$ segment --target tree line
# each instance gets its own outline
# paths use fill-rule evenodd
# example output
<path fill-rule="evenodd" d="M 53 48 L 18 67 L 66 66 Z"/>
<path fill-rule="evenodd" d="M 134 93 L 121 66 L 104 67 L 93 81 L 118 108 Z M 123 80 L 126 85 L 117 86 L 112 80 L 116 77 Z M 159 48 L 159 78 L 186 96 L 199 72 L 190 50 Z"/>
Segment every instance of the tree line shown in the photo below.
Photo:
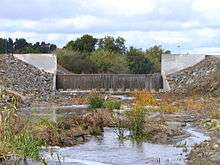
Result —
<path fill-rule="evenodd" d="M 127 48 L 125 44 L 125 39 L 121 37 L 116 38 L 109 36 L 99 39 L 87 34 L 81 37 L 71 41 L 66 44 L 63 49 L 57 50 L 56 55 L 57 53 L 58 63 L 65 68 L 75 73 L 114 73 L 118 74 L 120 73 L 143 74 L 147 74 L 151 73 L 160 72 L 161 62 L 161 55 L 164 53 L 168 54 L 171 53 L 169 50 L 165 50 L 160 46 L 156 45 L 145 50 L 139 49 L 132 47 Z"/>
<path fill-rule="evenodd" d="M 111 36 L 107 36 L 99 39 L 87 34 L 80 37 L 75 40 L 69 41 L 62 49 L 57 49 L 57 46 L 53 44 L 43 42 L 29 43 L 23 38 L 17 39 L 14 42 L 11 38 L 7 39 L 0 38 L 0 54 L 7 53 L 16 53 L 20 54 L 29 53 L 50 53 L 55 52 L 57 56 L 58 62 L 61 66 L 74 73 L 113 73 L 117 74 L 121 73 L 142 74 L 147 74 L 151 73 L 160 72 L 161 62 L 161 56 L 164 52 L 165 54 L 172 53 L 168 50 L 164 50 L 160 45 L 156 45 L 147 49 L 138 49 L 134 47 L 126 47 L 124 38 L 120 37 L 115 38 Z"/>
<path fill-rule="evenodd" d="M 33 43 L 35 44 L 29 43 L 24 39 L 22 38 L 17 39 L 14 41 L 10 38 L 6 39 L 0 38 L 0 54 L 9 53 L 25 54 L 26 53 L 50 53 L 56 50 L 57 48 L 57 46 L 53 44 L 43 42 L 43 40 L 40 44 L 40 42 Z"/>

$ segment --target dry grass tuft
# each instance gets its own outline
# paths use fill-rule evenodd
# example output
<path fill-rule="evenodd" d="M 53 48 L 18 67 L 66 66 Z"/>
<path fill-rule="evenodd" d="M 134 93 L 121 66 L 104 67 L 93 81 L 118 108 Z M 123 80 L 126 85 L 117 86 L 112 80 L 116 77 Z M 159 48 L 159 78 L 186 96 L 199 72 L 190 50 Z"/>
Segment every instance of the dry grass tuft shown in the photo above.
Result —
<path fill-rule="evenodd" d="M 153 94 L 148 91 L 144 90 L 140 90 L 142 91 L 133 92 L 135 93 L 133 94 L 135 98 L 135 102 L 136 106 L 141 106 L 139 107 L 143 106 L 147 106 L 149 105 L 151 106 L 155 106 L 157 105 L 157 101 Z"/>

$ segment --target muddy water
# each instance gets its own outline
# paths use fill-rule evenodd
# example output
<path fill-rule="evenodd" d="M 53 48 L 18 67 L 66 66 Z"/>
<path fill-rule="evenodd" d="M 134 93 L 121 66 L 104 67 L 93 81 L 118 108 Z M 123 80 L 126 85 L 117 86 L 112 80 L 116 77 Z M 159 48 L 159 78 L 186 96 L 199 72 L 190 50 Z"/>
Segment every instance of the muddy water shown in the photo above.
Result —
<path fill-rule="evenodd" d="M 206 135 L 200 132 L 194 128 L 186 128 L 186 132 L 191 135 L 184 140 L 180 141 L 176 144 L 171 145 L 167 145 L 147 143 L 141 143 L 137 144 L 129 140 L 123 142 L 119 142 L 112 128 L 105 128 L 103 137 L 97 138 L 93 138 L 87 143 L 72 147 L 56 149 L 52 154 L 45 151 L 43 154 L 48 164 L 52 165 L 54 164 L 58 164 L 60 159 L 61 164 L 92 165 L 104 165 L 108 164 L 117 165 L 124 165 L 122 164 L 131 165 L 135 164 L 138 165 L 146 164 L 153 165 L 158 164 L 167 165 L 165 164 L 174 165 L 184 165 L 185 163 L 186 155 L 190 150 L 193 145 L 203 142 L 205 140 L 210 139 Z M 185 147 L 174 147 L 183 143 Z"/>

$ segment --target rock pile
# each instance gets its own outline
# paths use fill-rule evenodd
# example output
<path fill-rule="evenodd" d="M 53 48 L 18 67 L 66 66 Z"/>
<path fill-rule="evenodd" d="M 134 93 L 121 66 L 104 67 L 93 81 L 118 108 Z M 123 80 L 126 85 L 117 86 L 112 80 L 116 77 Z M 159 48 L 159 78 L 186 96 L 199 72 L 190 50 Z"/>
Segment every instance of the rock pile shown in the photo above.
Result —
<path fill-rule="evenodd" d="M 37 98 L 44 98 L 50 94 L 52 93 L 53 87 L 53 75 L 49 73 L 47 73 L 39 69 L 20 60 L 16 59 L 11 55 L 1 55 L 0 58 L 0 85 L 4 87 L 9 90 L 18 91 L 16 92 L 20 93 L 25 96 L 31 96 Z"/>
<path fill-rule="evenodd" d="M 220 74 L 219 76 L 220 70 L 220 58 L 219 58 L 212 56 L 207 56 L 204 60 L 197 64 L 193 66 L 177 72 L 169 75 L 168 74 L 167 79 L 169 83 L 171 89 L 176 92 L 191 94 L 205 94 L 216 93 L 216 91 L 220 91 Z"/>

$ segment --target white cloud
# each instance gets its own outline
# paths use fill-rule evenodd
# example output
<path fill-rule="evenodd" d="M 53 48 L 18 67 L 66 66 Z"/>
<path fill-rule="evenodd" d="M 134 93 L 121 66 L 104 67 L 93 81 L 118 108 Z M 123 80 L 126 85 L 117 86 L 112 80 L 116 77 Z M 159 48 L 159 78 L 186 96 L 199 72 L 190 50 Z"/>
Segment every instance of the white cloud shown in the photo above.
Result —
<path fill-rule="evenodd" d="M 91 3 L 91 0 L 82 0 L 84 1 L 80 1 L 81 8 L 86 8 L 89 10 L 90 10 L 107 14 L 111 15 L 128 16 L 133 16 L 142 15 L 150 13 L 155 9 L 157 4 L 155 0 L 135 0 L 137 1 L 131 0 L 93 0 Z"/>
<path fill-rule="evenodd" d="M 150 31 L 146 32 L 142 31 L 120 31 L 113 33 L 113 36 L 118 37 L 116 36 L 121 36 L 127 40 L 127 45 L 131 46 L 131 45 L 143 48 L 149 47 L 155 45 L 161 45 L 165 46 L 170 45 L 174 45 L 176 46 L 180 44 L 188 44 L 192 42 L 192 38 L 188 35 L 185 35 L 185 34 L 181 32 L 165 31 Z"/>
<path fill-rule="evenodd" d="M 218 16 L 220 12 L 220 0 L 176 0 L 175 2 L 172 0 L 62 0 L 34 0 L 30 1 L 26 0 L 2 0 L 0 7 L 0 37 L 11 37 L 15 38 L 20 37 L 26 38 L 30 42 L 40 41 L 44 40 L 62 46 L 69 41 L 86 33 L 94 35 L 96 37 L 102 37 L 106 35 L 121 36 L 127 40 L 127 44 L 145 48 L 159 43 L 169 49 L 177 50 L 177 45 L 181 45 L 184 52 L 190 52 L 190 50 L 199 51 L 217 51 L 220 46 L 220 20 Z"/>
<path fill-rule="evenodd" d="M 215 12 L 220 11 L 220 1 L 218 0 L 194 0 L 192 4 L 193 9 L 197 10 L 195 11 L 204 12 Z"/>
<path fill-rule="evenodd" d="M 190 51 L 190 53 L 200 54 L 215 55 L 220 55 L 220 47 L 197 47 L 199 48 L 195 48 Z"/>
<path fill-rule="evenodd" d="M 36 21 L 30 20 L 14 20 L 4 19 L 0 19 L 0 23 L 1 25 L 0 30 L 6 30 L 9 28 L 13 29 L 10 31 L 20 31 L 33 32 L 52 33 L 56 31 L 57 32 L 61 32 L 65 33 L 65 31 L 69 32 L 89 30 L 100 25 L 104 25 L 108 23 L 108 21 L 107 20 L 88 15 L 81 15 L 83 16 L 79 16 L 71 18 L 64 18 L 52 19 L 34 20 Z"/>
<path fill-rule="evenodd" d="M 201 14 L 209 21 L 216 21 L 220 22 L 218 17 L 220 12 L 220 1 L 218 0 L 194 0 L 192 4 L 192 9 Z"/>
<path fill-rule="evenodd" d="M 202 26 L 200 22 L 196 20 L 191 21 L 193 20 L 188 20 L 190 21 L 182 22 L 181 24 L 182 28 L 188 29 L 193 28 L 198 28 Z"/>
<path fill-rule="evenodd" d="M 24 38 L 28 41 L 27 42 L 35 43 L 33 42 L 39 42 L 43 41 L 51 43 L 56 43 L 59 47 L 63 47 L 67 42 L 68 41 L 76 38 L 80 36 L 79 34 L 71 34 L 53 33 L 47 34 L 45 33 L 41 34 L 43 33 L 27 32 L 20 32 L 22 31 L 14 32 L 4 32 L 0 31 L 0 37 L 7 38 L 9 37 L 13 39 L 14 41 L 17 38 Z"/>
<path fill-rule="evenodd" d="M 198 38 L 199 37 L 206 39 L 206 40 L 214 38 L 218 35 L 220 34 L 220 29 L 205 28 L 200 28 L 202 29 L 197 29 L 195 32 L 197 36 L 198 34 Z"/>

